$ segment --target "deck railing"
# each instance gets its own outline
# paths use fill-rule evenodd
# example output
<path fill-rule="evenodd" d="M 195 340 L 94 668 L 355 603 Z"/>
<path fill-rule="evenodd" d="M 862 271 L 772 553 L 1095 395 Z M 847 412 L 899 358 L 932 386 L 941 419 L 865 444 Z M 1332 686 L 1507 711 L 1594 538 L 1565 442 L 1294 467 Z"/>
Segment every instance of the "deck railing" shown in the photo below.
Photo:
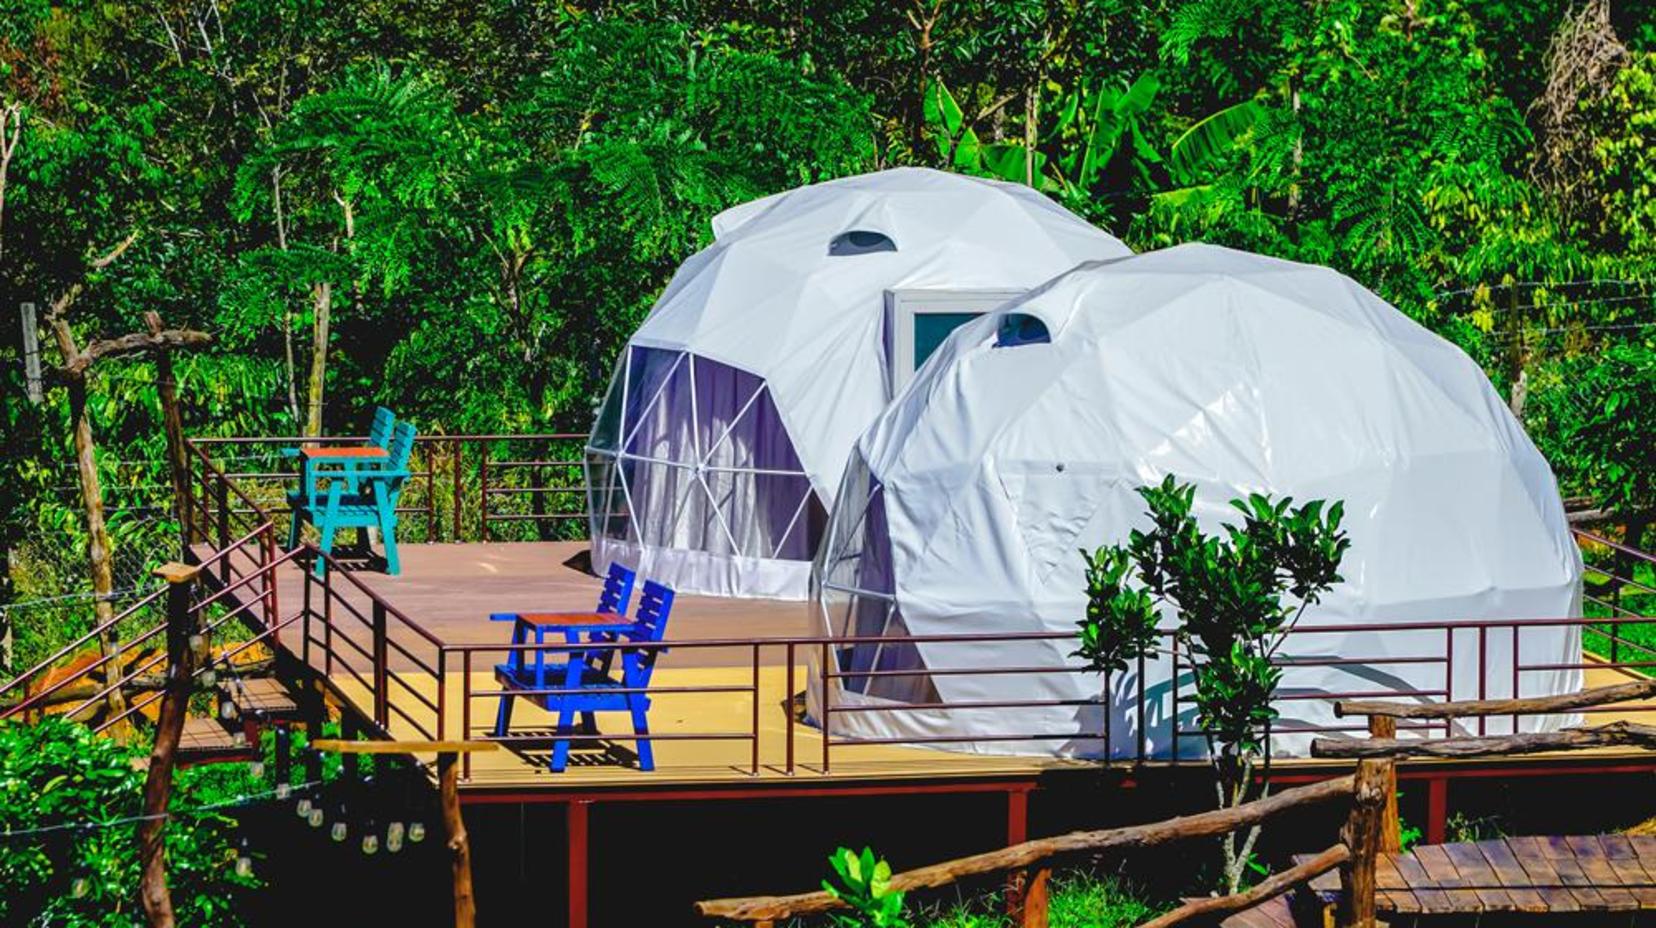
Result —
<path fill-rule="evenodd" d="M 544 540 L 586 537 L 586 493 L 583 450 L 586 438 L 584 434 L 550 433 L 515 435 L 418 435 L 409 466 L 410 478 L 398 509 L 408 541 Z M 344 443 L 364 441 L 366 436 L 189 438 L 194 503 L 190 541 L 208 541 L 219 522 L 229 517 L 271 516 L 285 533 L 287 526 L 286 492 L 298 486 L 297 466 L 280 452 L 308 443 Z M 215 485 L 210 478 L 222 476 L 233 488 Z"/>
<path fill-rule="evenodd" d="M 781 665 L 788 699 L 800 692 L 799 664 L 814 659 L 820 773 L 830 773 L 837 755 L 877 745 L 933 746 L 961 742 L 1101 742 L 1113 763 L 1189 760 L 1188 740 L 1204 738 L 1192 725 L 1189 674 L 1170 637 L 1163 650 L 1170 676 L 1140 664 L 1134 682 L 1119 690 L 1101 676 L 1089 696 L 1067 698 L 865 703 L 840 697 L 858 683 L 890 677 L 1089 675 L 1072 659 L 1025 666 L 987 665 L 905 669 L 842 667 L 839 655 L 860 645 L 891 644 L 891 638 L 822 636 L 668 641 L 656 644 L 471 644 L 445 641 L 311 545 L 278 554 L 274 511 L 213 460 L 204 443 L 192 443 L 195 471 L 186 523 L 191 539 L 208 547 L 203 562 L 216 589 L 210 598 L 255 627 L 258 639 L 295 655 L 384 734 L 403 726 L 427 739 L 494 737 L 489 725 L 473 725 L 473 716 L 506 694 L 485 682 L 500 655 L 616 649 L 736 652 L 739 670 L 721 682 L 698 683 L 658 678 L 652 700 L 693 696 L 746 697 L 751 704 L 742 721 L 715 730 L 571 735 L 570 741 L 694 741 L 746 743 L 745 768 L 755 776 L 765 770 L 763 739 L 783 739 L 776 772 L 789 776 L 806 770 L 798 721 L 790 710 L 779 736 L 766 726 L 761 695 L 763 668 Z M 1656 653 L 1622 631 L 1652 620 L 1629 612 L 1623 600 L 1615 614 L 1599 617 L 1469 620 L 1296 626 L 1277 661 L 1286 671 L 1412 665 L 1412 683 L 1384 682 L 1353 691 L 1293 690 L 1291 675 L 1278 704 L 1287 711 L 1307 701 L 1385 698 L 1427 702 L 1521 694 L 1527 676 L 1605 668 L 1632 674 L 1656 665 Z M 847 717 L 866 713 L 905 714 L 987 710 L 1015 720 L 1019 709 L 1095 708 L 1062 730 L 1004 730 L 961 735 L 898 734 L 887 737 L 858 737 L 847 733 Z M 1061 655 L 1074 650 L 1074 634 L 1065 631 L 913 636 L 901 640 L 934 652 L 954 646 L 1050 644 Z M 1607 660 L 1525 653 L 1525 632 L 1573 628 L 1616 643 Z M 304 570 L 301 601 L 284 614 L 277 598 L 276 573 L 321 557 L 330 562 L 324 577 Z M 1281 723 L 1273 734 L 1320 735 L 1361 732 L 1362 727 L 1335 718 L 1324 724 Z M 92 639 L 98 628 L 0 691 L 0 699 Z M 518 747 L 553 741 L 547 732 L 519 724 L 500 738 Z M 1584 540 L 1643 565 L 1651 556 L 1584 532 Z M 1320 653 L 1315 638 L 1332 634 L 1371 653 Z M 1456 735 L 1449 721 L 1428 719 L 1406 726 L 1427 737 Z M 7 710 L 9 716 L 41 702 L 50 688 Z M 1130 725 L 1132 738 L 1116 738 L 1115 724 Z M 1148 689 L 1153 678 L 1167 679 L 1167 692 Z M 1622 713 L 1656 711 L 1640 706 L 1613 709 Z M 1480 716 L 1475 734 L 1485 734 L 1488 717 Z M 102 671 L 101 661 L 76 676 Z M 506 441 L 498 436 L 477 436 L 478 441 Z"/>

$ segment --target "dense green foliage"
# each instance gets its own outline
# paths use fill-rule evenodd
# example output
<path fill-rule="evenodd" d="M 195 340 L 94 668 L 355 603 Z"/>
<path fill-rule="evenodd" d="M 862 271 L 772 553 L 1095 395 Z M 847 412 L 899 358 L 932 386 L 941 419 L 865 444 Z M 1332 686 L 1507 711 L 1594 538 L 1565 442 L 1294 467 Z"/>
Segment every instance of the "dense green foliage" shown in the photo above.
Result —
<path fill-rule="evenodd" d="M 1655 28 L 1644 7 L 1499 0 L 1337 0 L 1316 4 L 1222 0 L 851 0 L 592 0 L 576 3 L 187 0 L 163 7 L 123 2 L 0 0 L 0 276 L 11 321 L 17 300 L 60 301 L 81 340 L 133 331 L 144 309 L 215 334 L 216 346 L 183 362 L 187 428 L 201 434 L 360 429 L 375 403 L 390 405 L 427 432 L 585 430 L 617 350 L 680 262 L 709 239 L 708 217 L 727 206 L 806 182 L 894 165 L 923 164 L 1026 181 L 1142 249 L 1199 238 L 1330 265 L 1348 273 L 1470 351 L 1502 389 L 1528 395 L 1525 420 L 1573 494 L 1624 498 L 1618 462 L 1579 445 L 1575 409 L 1603 405 L 1601 360 L 1647 351 L 1656 208 L 1650 177 L 1656 130 Z M 38 407 L 24 401 L 18 327 L 9 321 L 0 346 L 5 466 L 0 467 L 0 544 L 12 555 L 0 601 L 84 588 L 62 389 Z M 146 360 L 110 360 L 93 369 L 91 392 L 118 558 L 166 535 L 153 369 Z M 133 245 L 104 268 L 91 265 L 134 232 Z"/>
<path fill-rule="evenodd" d="M 91 733 L 83 726 L 50 718 L 36 725 L 0 725 L 0 825 L 7 831 L 90 825 L 0 839 L 0 922 L 10 925 L 129 926 L 143 918 L 138 908 L 139 860 L 134 823 L 98 826 L 140 814 L 144 773 L 138 766 L 146 752 Z M 261 885 L 255 875 L 240 876 L 234 865 L 240 850 L 235 821 L 220 812 L 192 810 L 230 801 L 251 788 L 243 765 L 188 768 L 177 772 L 172 807 L 176 813 L 165 828 L 169 883 L 180 924 L 213 926 L 241 924 L 235 905 L 238 892 Z"/>

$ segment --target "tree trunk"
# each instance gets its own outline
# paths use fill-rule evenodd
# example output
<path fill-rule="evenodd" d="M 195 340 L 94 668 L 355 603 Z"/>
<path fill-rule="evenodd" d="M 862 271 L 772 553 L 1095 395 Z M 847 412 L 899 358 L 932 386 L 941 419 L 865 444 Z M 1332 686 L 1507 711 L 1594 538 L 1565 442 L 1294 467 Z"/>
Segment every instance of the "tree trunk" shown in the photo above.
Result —
<path fill-rule="evenodd" d="M 100 479 L 96 470 L 95 445 L 89 414 L 84 377 L 72 377 L 68 384 L 74 445 L 88 538 L 88 558 L 93 589 L 96 624 L 102 625 L 114 618 L 112 548 L 105 521 Z M 99 636 L 100 654 L 105 660 L 102 678 L 105 685 L 110 685 L 120 677 L 119 642 L 115 629 L 108 629 Z M 120 688 L 116 687 L 106 696 L 111 713 L 118 715 L 126 708 Z"/>
<path fill-rule="evenodd" d="M 177 386 L 171 353 L 164 348 L 156 352 L 158 391 L 161 407 L 169 468 L 174 494 L 174 511 L 187 544 L 190 537 L 189 469 L 184 440 Z M 158 334 L 163 330 L 160 318 L 156 312 L 145 312 L 145 322 L 152 334 Z"/>
<path fill-rule="evenodd" d="M 304 434 L 309 437 L 321 435 L 325 377 L 331 305 L 331 284 L 323 282 L 313 286 L 313 332 L 312 353 L 308 383 L 308 408 Z"/>
<path fill-rule="evenodd" d="M 1035 164 L 1035 149 L 1038 132 L 1038 104 L 1039 80 L 1037 79 L 1026 88 L 1024 137 L 1025 149 L 1025 185 L 1034 188 Z"/>

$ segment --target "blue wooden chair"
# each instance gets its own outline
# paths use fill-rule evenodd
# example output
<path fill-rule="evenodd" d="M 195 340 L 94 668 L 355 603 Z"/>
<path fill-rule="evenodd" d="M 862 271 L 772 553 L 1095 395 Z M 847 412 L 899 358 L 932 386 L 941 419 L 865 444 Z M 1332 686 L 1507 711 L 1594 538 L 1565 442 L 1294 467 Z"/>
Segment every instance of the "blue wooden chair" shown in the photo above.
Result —
<path fill-rule="evenodd" d="M 397 507 L 403 487 L 410 475 L 407 469 L 416 433 L 412 425 L 403 423 L 395 426 L 387 458 L 376 465 L 362 464 L 356 472 L 361 492 L 349 492 L 345 478 L 327 480 L 325 494 L 315 485 L 304 487 L 302 499 L 294 507 L 292 533 L 296 536 L 303 521 L 309 521 L 317 527 L 320 536 L 319 548 L 325 555 L 332 552 L 337 531 L 347 528 L 378 528 L 384 546 L 388 575 L 400 574 L 400 560 L 396 541 Z M 318 557 L 314 571 L 319 578 L 325 573 L 326 560 Z"/>
<path fill-rule="evenodd" d="M 552 680 L 551 686 L 560 686 L 567 675 L 567 660 L 571 657 L 565 652 L 554 652 L 554 657 L 563 656 L 566 661 L 550 663 L 546 662 L 547 652 L 543 650 L 534 652 L 532 663 L 526 663 L 521 648 L 508 652 L 507 662 L 495 666 L 496 679 L 505 690 L 514 687 L 537 689 L 549 688 L 548 679 Z M 623 618 L 630 606 L 636 575 L 634 571 L 618 563 L 609 564 L 594 614 L 613 614 Z M 545 625 L 538 628 L 519 613 L 492 613 L 490 621 L 513 621 L 512 645 L 527 644 L 529 631 L 535 631 L 535 644 L 544 644 Z M 504 693 L 500 698 L 494 735 L 505 736 L 509 730 L 513 701 L 519 697 Z M 607 674 L 615 651 L 606 649 L 601 656 L 602 672 Z M 612 642 L 617 638 L 613 633 L 595 633 L 590 638 L 595 641 Z"/>
<path fill-rule="evenodd" d="M 604 711 L 626 711 L 631 717 L 641 771 L 654 770 L 653 746 L 649 738 L 647 715 L 650 703 L 647 690 L 663 648 L 627 648 L 624 643 L 653 643 L 663 641 L 675 593 L 669 588 L 654 581 L 645 580 L 631 627 L 620 635 L 624 641 L 604 650 L 620 652 L 621 670 L 619 678 L 600 671 L 596 652 L 578 652 L 565 666 L 562 681 L 550 668 L 547 677 L 560 692 L 523 696 L 534 700 L 546 710 L 557 714 L 553 751 L 549 766 L 554 773 L 566 770 L 576 714 L 580 713 L 585 728 L 593 728 L 593 713 Z"/>

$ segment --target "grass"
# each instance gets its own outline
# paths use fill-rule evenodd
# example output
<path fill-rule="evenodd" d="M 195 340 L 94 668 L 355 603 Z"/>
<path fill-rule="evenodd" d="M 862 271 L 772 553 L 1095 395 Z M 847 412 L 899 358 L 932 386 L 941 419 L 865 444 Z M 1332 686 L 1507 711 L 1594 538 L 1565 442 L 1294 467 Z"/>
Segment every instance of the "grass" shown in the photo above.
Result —
<path fill-rule="evenodd" d="M 1053 876 L 1049 894 L 1049 925 L 1053 928 L 1129 928 L 1153 917 L 1161 910 L 1144 899 L 1125 881 L 1114 877 L 1085 874 Z M 1000 912 L 1000 896 L 993 895 L 944 908 L 915 912 L 911 919 L 916 928 L 1011 928 L 1013 922 Z"/>

